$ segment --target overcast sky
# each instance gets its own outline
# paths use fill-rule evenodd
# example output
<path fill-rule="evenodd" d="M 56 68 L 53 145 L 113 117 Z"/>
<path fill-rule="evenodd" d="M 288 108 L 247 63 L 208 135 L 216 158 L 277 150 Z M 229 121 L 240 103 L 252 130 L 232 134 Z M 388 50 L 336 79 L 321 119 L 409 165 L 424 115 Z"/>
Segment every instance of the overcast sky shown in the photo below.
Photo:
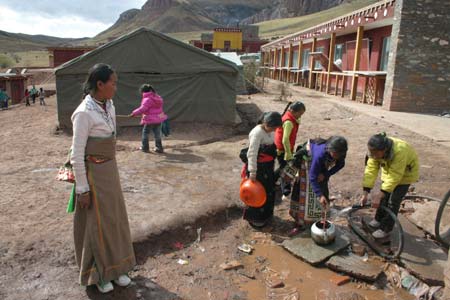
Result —
<path fill-rule="evenodd" d="M 91 37 L 106 29 L 114 23 L 122 12 L 132 8 L 140 8 L 147 0 L 25 0 L 0 0 L 0 30 L 17 33 L 36 34 L 43 34 L 52 36 L 77 38 L 82 37 Z"/>

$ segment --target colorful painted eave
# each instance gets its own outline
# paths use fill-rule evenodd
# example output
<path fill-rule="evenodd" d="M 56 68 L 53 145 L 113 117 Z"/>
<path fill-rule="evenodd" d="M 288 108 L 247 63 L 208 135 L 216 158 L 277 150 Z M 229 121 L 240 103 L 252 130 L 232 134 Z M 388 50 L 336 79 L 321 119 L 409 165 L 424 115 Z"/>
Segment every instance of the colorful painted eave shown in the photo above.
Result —
<path fill-rule="evenodd" d="M 306 41 L 315 38 L 328 38 L 332 33 L 336 33 L 338 35 L 343 34 L 354 27 L 355 33 L 358 26 L 365 26 L 386 20 L 393 19 L 394 15 L 394 10 L 395 0 L 386 0 L 378 2 L 366 7 L 338 17 L 334 19 L 295 33 L 286 36 L 271 42 L 261 47 L 261 51 L 269 51 L 284 45 L 297 44 L 301 41 Z"/>

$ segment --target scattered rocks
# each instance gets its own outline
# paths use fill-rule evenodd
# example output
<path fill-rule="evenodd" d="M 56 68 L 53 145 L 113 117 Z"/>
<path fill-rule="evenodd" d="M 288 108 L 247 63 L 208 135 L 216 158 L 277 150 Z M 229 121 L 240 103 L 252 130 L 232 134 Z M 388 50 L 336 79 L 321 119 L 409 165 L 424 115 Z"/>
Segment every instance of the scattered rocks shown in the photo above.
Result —
<path fill-rule="evenodd" d="M 224 270 L 231 270 L 236 269 L 243 268 L 243 264 L 240 262 L 236 260 L 231 260 L 233 261 L 226 262 L 221 264 L 220 267 L 221 268 Z"/>
<path fill-rule="evenodd" d="M 244 270 L 240 270 L 236 273 L 247 278 L 254 280 L 256 279 L 255 273 L 253 272 L 248 272 Z"/>
<path fill-rule="evenodd" d="M 266 281 L 266 286 L 269 288 L 281 288 L 285 286 L 284 282 L 277 276 L 269 276 L 268 278 L 267 276 L 265 283 Z"/>
<path fill-rule="evenodd" d="M 351 281 L 351 277 L 347 276 L 341 276 L 343 275 L 334 274 L 330 279 L 331 282 L 338 286 L 344 285 L 345 284 Z"/>
<path fill-rule="evenodd" d="M 251 254 L 252 250 L 253 252 L 253 247 L 249 245 L 244 243 L 244 244 L 239 245 L 238 248 L 239 250 L 248 254 Z"/>
<path fill-rule="evenodd" d="M 256 262 L 257 262 L 261 264 L 265 263 L 267 260 L 267 258 L 262 256 L 258 256 L 255 258 Z"/>

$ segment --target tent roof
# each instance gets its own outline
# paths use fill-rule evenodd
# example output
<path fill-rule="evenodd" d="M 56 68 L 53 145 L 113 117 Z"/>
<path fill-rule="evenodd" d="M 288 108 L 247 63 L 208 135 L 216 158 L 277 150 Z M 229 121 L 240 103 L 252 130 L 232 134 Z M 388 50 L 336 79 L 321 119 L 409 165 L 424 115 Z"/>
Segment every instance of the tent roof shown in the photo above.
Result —
<path fill-rule="evenodd" d="M 233 73 L 238 72 L 237 67 L 232 63 L 224 59 L 222 59 L 208 52 L 147 28 L 142 27 L 102 46 L 96 49 L 82 55 L 58 67 L 55 72 L 56 75 L 81 74 L 86 74 L 89 69 L 95 64 L 100 62 L 110 64 L 117 72 L 163 74 L 182 74 L 208 72 L 226 72 Z"/>

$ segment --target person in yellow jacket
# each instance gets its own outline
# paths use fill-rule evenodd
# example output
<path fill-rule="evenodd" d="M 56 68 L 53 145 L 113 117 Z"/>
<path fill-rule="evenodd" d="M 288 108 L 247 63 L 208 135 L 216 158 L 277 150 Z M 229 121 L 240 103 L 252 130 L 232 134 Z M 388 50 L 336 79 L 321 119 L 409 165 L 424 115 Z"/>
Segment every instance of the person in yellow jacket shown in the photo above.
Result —
<path fill-rule="evenodd" d="M 360 201 L 363 206 L 367 201 L 368 196 L 376 181 L 381 167 L 381 191 L 372 196 L 372 207 L 378 208 L 374 219 L 368 224 L 373 228 L 377 230 L 372 233 L 374 238 L 383 238 L 387 236 L 394 226 L 394 221 L 380 206 L 385 206 L 392 210 L 395 215 L 397 215 L 400 207 L 401 201 L 408 191 L 410 184 L 417 182 L 419 175 L 419 164 L 418 157 L 415 150 L 407 143 L 403 140 L 391 137 L 387 137 L 385 133 L 373 135 L 368 142 L 368 149 L 370 154 L 366 158 L 366 165 L 364 173 L 363 185 L 364 193 Z"/>

